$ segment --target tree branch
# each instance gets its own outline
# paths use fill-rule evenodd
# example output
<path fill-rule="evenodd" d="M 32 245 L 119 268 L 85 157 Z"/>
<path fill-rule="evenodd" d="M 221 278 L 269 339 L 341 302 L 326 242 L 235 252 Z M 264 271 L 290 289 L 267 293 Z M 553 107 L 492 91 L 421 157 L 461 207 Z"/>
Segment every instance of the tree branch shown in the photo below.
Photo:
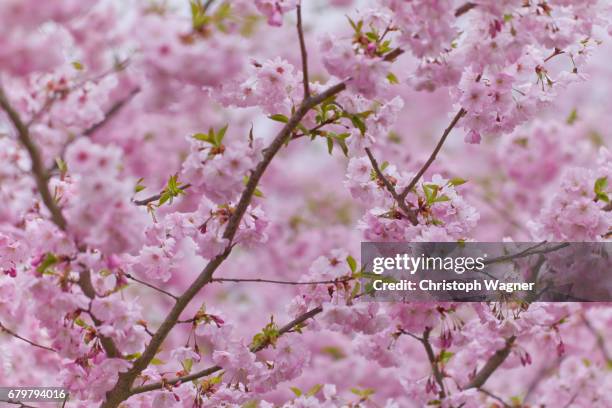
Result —
<path fill-rule="evenodd" d="M 404 198 L 397 194 L 395 188 L 389 180 L 385 177 L 376 160 L 371 152 L 369 148 L 365 148 L 366 153 L 379 180 L 381 181 L 392 196 L 402 211 L 404 216 L 409 219 L 412 225 L 418 225 L 418 221 L 416 213 L 407 206 Z"/>
<path fill-rule="evenodd" d="M 248 278 L 215 278 L 211 279 L 211 282 L 218 282 L 220 283 L 227 282 L 242 283 L 240 282 L 261 283 L 271 283 L 285 285 L 305 285 L 328 284 L 333 284 L 346 282 L 351 280 L 355 278 L 349 277 L 344 278 L 331 280 L 313 281 L 296 281 L 274 280 L 270 279 Z"/>
<path fill-rule="evenodd" d="M 178 297 L 167 291 L 151 284 L 141 280 L 135 277 L 128 273 L 124 273 L 125 276 L 130 279 L 141 284 L 161 293 L 167 295 L 177 301 Z"/>
<path fill-rule="evenodd" d="M 223 369 L 219 366 L 213 366 L 192 374 L 175 378 L 171 380 L 145 385 L 135 388 L 130 391 L 130 395 L 138 394 L 162 388 L 167 385 L 175 385 L 188 382 L 203 377 L 210 375 Z M 305 313 L 279 329 L 278 336 L 280 336 L 290 331 L 307 320 L 315 316 L 323 311 L 322 307 L 320 306 Z M 264 343 L 259 345 L 258 347 L 252 347 L 251 352 L 255 353 L 267 347 L 269 344 Z"/>
<path fill-rule="evenodd" d="M 450 133 L 459 121 L 467 112 L 462 108 L 461 108 L 454 117 L 449 125 L 445 130 L 441 138 L 427 161 L 414 177 L 410 183 L 402 192 L 399 196 L 403 201 L 408 194 L 416 185 L 419 180 L 431 165 L 434 161 Z"/>
<path fill-rule="evenodd" d="M 116 102 L 106 113 L 103 119 L 89 128 L 83 131 L 82 135 L 89 137 L 93 135 L 97 131 L 101 128 L 105 126 L 126 104 L 133 99 L 133 97 L 141 91 L 140 87 L 136 87 L 124 98 Z"/>
<path fill-rule="evenodd" d="M 26 338 L 21 336 L 9 329 L 0 322 L 0 332 L 4 332 L 12 336 L 29 344 L 38 348 L 53 352 L 57 352 L 55 349 L 42 345 L 36 343 Z"/>
<path fill-rule="evenodd" d="M 459 17 L 468 12 L 479 5 L 476 4 L 471 2 L 466 2 L 466 3 L 459 7 L 455 10 L 455 17 Z"/>
<path fill-rule="evenodd" d="M 516 336 L 512 336 L 506 340 L 506 344 L 503 348 L 498 350 L 489 358 L 485 364 L 468 385 L 463 389 L 477 388 L 481 388 L 489 378 L 506 359 L 509 355 L 516 339 Z"/>
<path fill-rule="evenodd" d="M 96 295 L 95 289 L 91 281 L 91 276 L 89 270 L 82 270 L 79 274 L 79 279 L 78 283 L 82 290 L 85 295 L 90 299 L 95 299 Z M 121 357 L 121 353 L 116 346 L 111 338 L 107 337 L 103 335 L 99 334 L 100 342 L 106 353 L 108 357 L 112 358 L 116 358 Z M 89 314 L 95 326 L 101 326 L 103 322 L 98 319 L 91 313 Z"/>
<path fill-rule="evenodd" d="M 60 209 L 50 191 L 47 182 L 47 176 L 40 153 L 36 145 L 31 139 L 28 127 L 24 123 L 16 110 L 12 106 L 8 100 L 3 88 L 0 86 L 0 106 L 5 111 L 16 130 L 19 141 L 27 151 L 30 158 L 32 168 L 31 169 L 34 178 L 39 192 L 45 205 L 51 214 L 52 221 L 62 230 L 66 230 L 66 221 Z"/>
<path fill-rule="evenodd" d="M 432 329 L 428 327 L 425 331 L 422 338 L 418 339 L 420 340 L 424 347 L 430 363 L 434 377 L 440 388 L 439 396 L 443 399 L 446 395 L 446 393 L 443 381 L 444 377 L 438 366 L 435 355 L 432 348 L 431 344 L 429 341 L 429 337 Z"/>
<path fill-rule="evenodd" d="M 308 60 L 307 51 L 304 38 L 304 34 L 302 24 L 302 19 L 301 6 L 302 5 L 298 4 L 296 9 L 297 17 L 297 29 L 299 40 L 301 55 L 303 77 L 304 97 L 305 99 L 310 97 L 309 81 L 308 64 Z"/>
<path fill-rule="evenodd" d="M 313 107 L 344 90 L 347 86 L 342 82 L 331 87 L 319 94 L 304 99 L 296 111 L 270 144 L 265 150 L 262 159 L 254 169 L 228 222 L 222 237 L 230 242 L 224 251 L 210 260 L 198 277 L 178 299 L 175 304 L 151 339 L 141 356 L 133 362 L 132 367 L 126 372 L 120 374 L 117 383 L 106 395 L 106 400 L 100 408 L 116 408 L 119 404 L 130 396 L 130 390 L 136 378 L 150 363 L 166 338 L 179 319 L 182 312 L 201 289 L 210 282 L 215 271 L 231 253 L 233 246 L 233 241 L 241 221 L 250 203 L 259 182 L 269 164 L 284 144 L 291 138 L 291 134 L 303 118 Z"/>
<path fill-rule="evenodd" d="M 504 408 L 513 408 L 508 404 L 500 397 L 485 389 L 481 388 L 479 388 L 478 391 L 496 400 L 500 403 L 501 403 Z"/>

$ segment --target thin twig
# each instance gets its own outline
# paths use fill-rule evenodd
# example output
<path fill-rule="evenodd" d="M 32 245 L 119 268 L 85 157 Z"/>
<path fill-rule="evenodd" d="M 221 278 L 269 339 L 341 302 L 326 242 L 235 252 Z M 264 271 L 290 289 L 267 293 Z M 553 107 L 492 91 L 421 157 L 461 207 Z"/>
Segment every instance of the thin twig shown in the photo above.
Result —
<path fill-rule="evenodd" d="M 123 274 L 128 278 L 152 289 L 168 296 L 174 299 L 174 300 L 178 300 L 178 297 L 169 292 L 166 291 L 149 283 L 148 283 L 137 278 L 128 273 Z"/>
<path fill-rule="evenodd" d="M 429 341 L 430 334 L 432 329 L 429 327 L 427 327 L 424 333 L 422 338 L 420 340 L 424 347 L 429 361 L 431 366 L 434 377 L 440 388 L 439 395 L 441 399 L 445 398 L 446 394 L 443 379 L 444 377 L 438 366 L 434 352 L 430 342 Z"/>
<path fill-rule="evenodd" d="M 275 280 L 271 279 L 249 278 L 213 278 L 210 282 L 217 282 L 221 283 L 226 282 L 230 282 L 239 283 L 243 282 L 256 283 L 269 283 L 285 285 L 305 285 L 328 284 L 334 284 L 347 282 L 355 278 L 350 277 L 346 277 L 344 278 L 336 279 L 332 280 L 310 281 L 295 281 Z"/>
<path fill-rule="evenodd" d="M 394 186 L 382 172 L 379 166 L 377 161 L 371 152 L 369 148 L 365 148 L 366 153 L 379 180 L 381 181 L 392 196 L 402 211 L 404 216 L 414 225 L 418 225 L 418 221 L 416 213 L 407 206 L 405 201 L 405 197 L 403 198 L 399 195 L 397 193 Z"/>
<path fill-rule="evenodd" d="M 419 180 L 427 170 L 434 161 L 450 133 L 459 121 L 467 112 L 462 107 L 454 117 L 449 125 L 445 130 L 441 138 L 427 161 L 414 177 L 410 183 L 406 187 L 399 196 L 403 201 L 408 194 L 416 185 Z"/>
<path fill-rule="evenodd" d="M 124 98 L 116 102 L 106 113 L 101 121 L 93 125 L 89 128 L 83 131 L 82 134 L 84 136 L 90 137 L 97 131 L 111 121 L 112 118 L 137 94 L 141 91 L 140 87 L 136 87 Z"/>
<path fill-rule="evenodd" d="M 11 105 L 2 87 L 0 87 L 0 106 L 5 111 L 16 130 L 19 141 L 27 151 L 31 162 L 31 171 L 36 183 L 38 190 L 45 205 L 51 214 L 52 221 L 62 230 L 66 230 L 66 221 L 58 205 L 50 191 L 47 182 L 47 176 L 41 156 L 37 146 L 32 140 L 30 136 L 29 130 L 18 113 Z"/>
<path fill-rule="evenodd" d="M 502 256 L 490 259 L 483 262 L 486 266 L 487 265 L 495 263 L 505 262 L 511 260 L 518 259 L 534 255 L 542 255 L 548 253 L 557 251 L 566 247 L 570 246 L 570 243 L 562 243 L 551 247 L 547 247 L 540 249 L 536 249 L 547 243 L 547 241 L 544 241 L 537 244 L 518 253 L 507 255 Z"/>
<path fill-rule="evenodd" d="M 308 64 L 308 60 L 307 51 L 305 43 L 302 21 L 301 5 L 299 3 L 296 8 L 297 18 L 297 29 L 299 40 L 301 56 L 302 64 L 303 79 L 304 97 L 305 99 L 310 97 L 309 81 Z"/>
<path fill-rule="evenodd" d="M 494 394 L 487 390 L 482 388 L 478 388 L 478 391 L 496 400 L 500 403 L 501 403 L 504 408 L 511 408 L 511 406 L 505 402 L 502 398 Z"/>
<path fill-rule="evenodd" d="M 164 192 L 159 193 L 144 199 L 140 200 L 132 200 L 133 204 L 137 205 L 138 206 L 145 206 L 151 203 L 160 199 L 163 193 Z M 184 185 L 179 187 L 179 189 L 184 191 L 191 187 L 191 184 L 186 184 Z"/>
<path fill-rule="evenodd" d="M 0 332 L 4 332 L 12 336 L 29 344 L 38 348 L 53 352 L 57 352 L 55 349 L 42 345 L 36 343 L 28 339 L 21 336 L 9 329 L 0 322 Z"/>
<path fill-rule="evenodd" d="M 162 388 L 168 385 L 175 385 L 189 382 L 199 378 L 207 376 L 219 371 L 223 368 L 219 366 L 213 366 L 192 374 L 175 378 L 171 380 L 140 386 L 135 388 L 130 391 L 130 395 L 138 394 Z M 323 311 L 322 307 L 318 307 L 307 312 L 280 328 L 278 332 L 278 337 L 289 332 L 299 325 Z M 259 351 L 269 346 L 269 343 L 263 343 L 255 347 L 251 347 L 250 351 L 254 353 Z"/>

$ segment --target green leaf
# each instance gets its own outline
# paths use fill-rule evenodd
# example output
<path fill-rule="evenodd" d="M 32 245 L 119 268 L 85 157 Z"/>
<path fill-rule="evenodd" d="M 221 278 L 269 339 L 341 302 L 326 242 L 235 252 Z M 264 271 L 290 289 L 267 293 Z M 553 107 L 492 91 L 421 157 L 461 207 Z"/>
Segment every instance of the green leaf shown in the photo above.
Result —
<path fill-rule="evenodd" d="M 333 139 L 331 137 L 327 137 L 326 139 L 327 143 L 328 153 L 331 154 L 333 150 Z"/>
<path fill-rule="evenodd" d="M 456 177 L 449 180 L 448 184 L 452 186 L 458 186 L 467 183 L 467 180 L 463 179 L 459 177 Z"/>
<path fill-rule="evenodd" d="M 298 397 L 302 396 L 303 392 L 297 387 L 290 387 L 290 390 Z"/>
<path fill-rule="evenodd" d="M 151 363 L 149 364 L 156 365 L 162 365 L 166 363 L 160 359 L 156 357 L 154 357 L 151 361 Z"/>
<path fill-rule="evenodd" d="M 575 107 L 570 113 L 566 121 L 567 124 L 572 125 L 575 123 L 578 118 L 577 110 Z"/>
<path fill-rule="evenodd" d="M 597 179 L 594 185 L 594 192 L 596 196 L 596 200 L 600 200 L 605 202 L 609 202 L 610 200 L 608 196 L 607 191 L 608 182 L 607 177 L 602 177 Z"/>
<path fill-rule="evenodd" d="M 359 129 L 362 135 L 365 134 L 366 130 L 367 129 L 365 124 L 361 118 L 357 115 L 352 115 L 351 114 L 350 119 L 354 126 Z"/>
<path fill-rule="evenodd" d="M 342 349 L 338 347 L 334 346 L 332 346 L 322 347 L 321 352 L 322 352 L 332 357 L 332 359 L 336 360 L 340 360 L 346 358 L 346 355 Z"/>
<path fill-rule="evenodd" d="M 68 170 L 67 163 L 60 157 L 56 157 L 55 160 L 57 167 L 61 174 L 61 175 L 65 175 L 66 174 Z"/>
<path fill-rule="evenodd" d="M 136 183 L 135 187 L 134 188 L 134 192 L 137 193 L 144 190 L 146 188 L 142 183 L 144 180 L 144 178 L 139 178 Z"/>
<path fill-rule="evenodd" d="M 197 133 L 191 136 L 195 139 L 213 144 L 214 144 L 214 137 L 211 137 L 211 135 L 203 133 Z"/>
<path fill-rule="evenodd" d="M 73 60 L 72 65 L 77 71 L 82 71 L 84 69 L 84 65 L 80 62 L 78 61 L 74 61 Z"/>
<path fill-rule="evenodd" d="M 289 118 L 286 116 L 282 114 L 275 114 L 270 116 L 269 117 L 269 118 L 275 121 L 281 122 L 283 123 L 287 123 L 289 122 Z"/>
<path fill-rule="evenodd" d="M 394 74 L 391 72 L 390 71 L 387 75 L 387 80 L 392 84 L 399 84 L 399 81 L 395 74 Z"/>
<path fill-rule="evenodd" d="M 215 146 L 220 146 L 228 128 L 229 124 L 227 124 L 219 130 L 214 136 Z"/>
<path fill-rule="evenodd" d="M 448 196 L 444 195 L 441 196 L 436 198 L 435 197 L 434 203 L 441 202 L 445 202 L 450 201 L 450 198 Z"/>
<path fill-rule="evenodd" d="M 140 357 L 141 355 L 141 353 L 140 352 L 136 352 L 125 356 L 124 358 L 128 360 L 134 360 Z"/>
<path fill-rule="evenodd" d="M 309 389 L 309 390 L 306 394 L 307 397 L 311 397 L 316 395 L 323 387 L 323 385 L 321 384 L 317 384 L 315 385 Z"/>
<path fill-rule="evenodd" d="M 350 255 L 348 255 L 346 260 L 350 268 L 351 272 L 355 273 L 357 269 L 357 263 L 355 259 Z"/>
<path fill-rule="evenodd" d="M 360 389 L 356 388 L 351 388 L 350 391 L 354 394 L 364 399 L 368 399 L 369 397 L 375 393 L 375 391 L 371 388 Z"/>
<path fill-rule="evenodd" d="M 439 357 L 439 361 L 445 364 L 446 363 L 453 357 L 455 353 L 447 351 L 448 350 L 442 350 L 440 353 Z"/>
<path fill-rule="evenodd" d="M 190 373 L 193 366 L 193 359 L 189 358 L 186 358 L 182 363 L 182 365 L 186 373 Z"/>
<path fill-rule="evenodd" d="M 37 272 L 42 275 L 47 273 L 48 268 L 49 268 L 58 262 L 60 260 L 52 253 L 46 253 L 41 263 L 36 269 Z"/>

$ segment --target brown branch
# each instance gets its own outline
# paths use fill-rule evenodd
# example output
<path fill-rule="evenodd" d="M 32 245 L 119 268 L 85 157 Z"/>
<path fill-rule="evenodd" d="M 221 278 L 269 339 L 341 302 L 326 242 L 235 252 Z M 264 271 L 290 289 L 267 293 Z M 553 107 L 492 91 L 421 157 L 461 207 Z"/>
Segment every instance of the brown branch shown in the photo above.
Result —
<path fill-rule="evenodd" d="M 221 367 L 216 365 L 189 375 L 178 377 L 171 380 L 145 385 L 135 388 L 130 391 L 130 395 L 138 394 L 154 390 L 163 388 L 167 385 L 175 385 L 192 381 L 199 378 L 210 375 L 223 369 Z M 303 323 L 307 320 L 322 312 L 322 308 L 320 306 L 305 313 L 279 329 L 278 336 L 280 336 L 292 330 L 297 326 Z M 253 347 L 249 350 L 254 353 L 259 351 L 269 346 L 269 343 L 263 343 L 256 347 Z"/>
<path fill-rule="evenodd" d="M 141 280 L 135 277 L 128 273 L 123 274 L 128 278 L 152 289 L 168 296 L 177 301 L 178 297 L 167 291 L 156 286 Z"/>
<path fill-rule="evenodd" d="M 79 279 L 78 283 L 84 293 L 88 298 L 93 299 L 97 296 L 96 292 L 91 280 L 91 276 L 89 270 L 82 270 L 79 274 Z M 108 357 L 113 358 L 121 357 L 121 353 L 110 337 L 99 334 L 100 342 Z M 95 326 L 101 326 L 103 322 L 98 319 L 90 312 L 89 314 Z"/>
<path fill-rule="evenodd" d="M 258 283 L 269 283 L 285 285 L 305 285 L 328 284 L 334 284 L 346 282 L 351 280 L 355 278 L 349 277 L 337 279 L 332 280 L 310 281 L 296 281 L 274 280 L 270 279 L 248 278 L 215 278 L 211 279 L 211 282 L 217 282 L 221 283 L 226 282 L 243 283 L 241 282 Z"/>
<path fill-rule="evenodd" d="M 446 393 L 443 381 L 444 377 L 438 366 L 437 361 L 430 342 L 429 343 L 429 338 L 432 328 L 427 327 L 423 335 L 423 337 L 418 339 L 422 343 L 424 347 L 429 361 L 431 366 L 434 377 L 440 388 L 439 396 L 443 399 L 446 395 Z"/>
<path fill-rule="evenodd" d="M 418 220 L 415 211 L 411 210 L 406 204 L 405 199 L 398 195 L 393 185 L 383 173 L 379 166 L 377 161 L 374 157 L 369 148 L 365 148 L 366 153 L 379 180 L 381 181 L 392 196 L 402 211 L 404 216 L 414 225 L 418 225 Z"/>
<path fill-rule="evenodd" d="M 566 52 L 558 48 L 554 48 L 554 50 L 551 55 L 544 59 L 544 62 L 548 62 L 549 61 L 553 58 L 557 56 L 565 53 Z"/>
<path fill-rule="evenodd" d="M 563 243 L 549 247 L 545 247 L 541 249 L 538 249 L 548 242 L 544 241 L 539 243 L 520 252 L 514 254 L 506 255 L 494 258 L 484 261 L 484 264 L 487 265 L 495 263 L 504 262 L 511 260 L 518 259 L 534 255 L 542 255 L 548 253 L 557 251 L 569 246 L 570 246 L 570 243 Z"/>
<path fill-rule="evenodd" d="M 141 91 L 140 87 L 136 87 L 124 98 L 116 102 L 106 113 L 103 119 L 99 122 L 93 125 L 89 128 L 83 131 L 81 135 L 89 137 L 101 128 L 105 126 L 127 103 L 133 99 L 133 97 Z"/>
<path fill-rule="evenodd" d="M 408 194 L 416 185 L 419 180 L 427 170 L 434 161 L 450 133 L 459 121 L 467 112 L 462 107 L 454 117 L 449 125 L 445 130 L 441 138 L 427 161 L 414 177 L 407 187 L 405 188 L 399 196 L 403 201 Z"/>
<path fill-rule="evenodd" d="M 41 156 L 37 146 L 32 140 L 30 136 L 29 130 L 22 120 L 19 114 L 12 106 L 8 100 L 3 88 L 0 86 L 0 106 L 5 111 L 16 130 L 19 141 L 27 151 L 31 162 L 31 171 L 36 183 L 39 192 L 45 205 L 51 214 L 52 221 L 62 230 L 66 230 L 66 221 L 57 203 L 51 193 L 47 181 L 47 176 Z"/>
<path fill-rule="evenodd" d="M 302 5 L 298 4 L 296 9 L 297 17 L 297 29 L 299 40 L 301 56 L 303 79 L 304 95 L 304 99 L 310 97 L 309 81 L 307 49 L 306 48 L 303 29 L 302 24 L 302 19 L 301 6 Z"/>
<path fill-rule="evenodd" d="M 392 62 L 405 52 L 403 49 L 399 48 L 395 48 L 395 49 L 391 51 L 387 54 L 384 56 L 383 60 L 388 62 Z"/>
<path fill-rule="evenodd" d="M 479 5 L 476 4 L 471 2 L 466 2 L 466 3 L 459 7 L 455 10 L 455 17 L 459 17 L 468 12 Z"/>
<path fill-rule="evenodd" d="M 478 391 L 496 400 L 500 403 L 501 403 L 504 408 L 513 408 L 508 404 L 500 397 L 485 389 L 481 388 L 479 388 Z"/>
<path fill-rule="evenodd" d="M 489 358 L 485 364 L 464 389 L 477 388 L 481 388 L 489 378 L 506 359 L 509 355 L 516 339 L 516 336 L 512 336 L 506 340 L 506 344 L 503 348 L 498 350 Z"/>
<path fill-rule="evenodd" d="M 134 200 L 132 201 L 134 205 L 140 206 L 144 206 L 149 204 L 160 199 L 163 193 L 164 192 L 159 193 L 144 199 L 140 200 Z M 179 187 L 179 189 L 184 191 L 191 187 L 191 184 L 186 184 L 184 185 Z"/>
<path fill-rule="evenodd" d="M 115 408 L 131 395 L 130 390 L 136 378 L 150 363 L 166 338 L 179 319 L 182 312 L 196 295 L 206 284 L 210 283 L 214 272 L 230 254 L 234 245 L 233 241 L 241 221 L 250 203 L 259 182 L 269 164 L 281 148 L 291 137 L 292 133 L 306 114 L 314 107 L 320 103 L 344 90 L 347 86 L 342 82 L 331 87 L 319 94 L 304 99 L 296 111 L 270 144 L 265 150 L 262 159 L 251 173 L 246 186 L 227 224 L 223 238 L 228 240 L 229 244 L 223 252 L 211 259 L 197 278 L 179 298 L 160 326 L 139 358 L 134 361 L 132 367 L 126 372 L 120 374 L 117 383 L 106 395 L 106 400 L 100 408 Z"/>
<path fill-rule="evenodd" d="M 0 322 L 0 332 L 4 332 L 12 336 L 33 346 L 41 349 L 53 352 L 57 352 L 55 349 L 42 345 L 36 343 L 26 338 L 21 336 L 9 329 Z"/>

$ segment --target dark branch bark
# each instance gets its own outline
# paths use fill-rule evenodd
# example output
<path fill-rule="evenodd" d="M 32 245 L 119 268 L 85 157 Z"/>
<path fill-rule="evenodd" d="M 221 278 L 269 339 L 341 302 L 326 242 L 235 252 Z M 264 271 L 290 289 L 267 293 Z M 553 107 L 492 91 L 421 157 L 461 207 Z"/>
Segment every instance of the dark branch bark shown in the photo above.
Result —
<path fill-rule="evenodd" d="M 305 99 L 310 97 L 309 81 L 307 49 L 306 48 L 302 23 L 302 18 L 301 7 L 298 3 L 297 8 L 297 29 L 299 40 L 301 55 L 302 68 L 303 76 L 304 98 Z"/>
<path fill-rule="evenodd" d="M 32 167 L 31 171 L 34 178 L 40 195 L 45 205 L 51 214 L 52 221 L 62 230 L 66 230 L 66 221 L 58 205 L 50 191 L 47 182 L 47 176 L 40 153 L 37 146 L 31 139 L 28 127 L 24 123 L 16 110 L 12 106 L 8 100 L 4 91 L 0 86 L 0 106 L 7 114 L 17 132 L 17 136 L 20 142 L 27 151 L 30 158 Z"/>
<path fill-rule="evenodd" d="M 57 352 L 55 349 L 42 345 L 36 343 L 26 338 L 21 336 L 9 329 L 0 322 L 0 332 L 4 332 L 12 336 L 33 346 L 42 349 L 53 352 Z"/>
<path fill-rule="evenodd" d="M 369 148 L 365 148 L 366 153 L 379 180 L 381 180 L 384 185 L 389 192 L 397 203 L 401 210 L 404 216 L 414 225 L 418 225 L 418 221 L 416 213 L 407 206 L 404 198 L 397 194 L 395 187 L 391 183 L 384 175 L 381 170 L 376 159 L 374 157 Z"/>
<path fill-rule="evenodd" d="M 225 251 L 213 258 L 207 265 L 197 278 L 179 298 L 157 331 L 153 336 L 141 356 L 133 362 L 131 369 L 119 375 L 119 379 L 116 384 L 106 395 L 106 401 L 100 406 L 104 408 L 115 408 L 131 395 L 130 390 L 136 378 L 150 363 L 168 335 L 179 319 L 182 312 L 196 295 L 206 284 L 210 283 L 214 272 L 230 254 L 233 247 L 233 241 L 241 221 L 250 203 L 259 182 L 269 164 L 281 148 L 291 137 L 292 133 L 306 114 L 314 107 L 328 98 L 337 94 L 346 88 L 345 83 L 340 83 L 313 97 L 305 98 L 296 111 L 270 144 L 265 150 L 262 159 L 252 172 L 250 177 L 237 205 L 227 224 L 223 237 L 230 242 Z"/>
<path fill-rule="evenodd" d="M 130 279 L 141 284 L 161 293 L 170 297 L 177 301 L 178 297 L 167 291 L 156 286 L 141 280 L 135 277 L 128 273 L 125 273 L 125 276 Z"/>
<path fill-rule="evenodd" d="M 431 332 L 431 328 L 427 328 L 424 333 L 422 338 L 418 340 L 420 340 L 424 347 L 429 361 L 432 368 L 432 372 L 434 377 L 440 388 L 439 395 L 441 399 L 445 398 L 446 393 L 443 381 L 443 375 L 438 366 L 435 355 L 432 348 L 429 338 Z"/>
<path fill-rule="evenodd" d="M 269 283 L 285 285 L 305 285 L 328 284 L 332 284 L 341 283 L 349 281 L 353 279 L 352 277 L 347 277 L 345 278 L 332 280 L 312 281 L 294 281 L 274 280 L 270 279 L 248 278 L 214 278 L 210 281 L 221 283 L 226 282 L 243 283 L 241 282 L 258 283 Z"/>
<path fill-rule="evenodd" d="M 506 340 L 506 346 L 495 352 L 489 359 L 468 385 L 464 389 L 477 388 L 481 388 L 485 384 L 488 379 L 506 359 L 510 353 L 516 337 L 512 336 Z"/>
<path fill-rule="evenodd" d="M 455 17 L 459 17 L 468 12 L 474 8 L 477 7 L 477 4 L 470 2 L 466 2 L 466 3 L 456 9 L 455 13 Z"/>
<path fill-rule="evenodd" d="M 142 90 L 138 87 L 130 92 L 125 98 L 115 103 L 106 113 L 103 119 L 89 128 L 82 132 L 83 136 L 91 136 L 97 131 L 111 121 L 114 116 L 137 94 Z"/>
<path fill-rule="evenodd" d="M 402 192 L 399 196 L 403 201 L 410 191 L 415 187 L 417 183 L 434 161 L 450 133 L 459 121 L 466 113 L 466 112 L 462 107 L 452 120 L 449 126 L 445 130 L 441 138 L 427 161 L 414 177 L 410 183 Z"/>
<path fill-rule="evenodd" d="M 219 366 L 213 366 L 186 376 L 178 377 L 174 379 L 163 382 L 154 383 L 135 388 L 130 391 L 130 394 L 133 395 L 151 391 L 162 388 L 166 385 L 175 385 L 179 383 L 184 383 L 213 374 L 223 369 Z M 280 336 L 290 331 L 297 326 L 303 323 L 309 319 L 322 312 L 322 307 L 318 307 L 305 313 L 279 329 L 279 336 Z M 257 352 L 267 347 L 270 344 L 263 344 L 258 347 L 251 348 L 251 352 Z"/>

